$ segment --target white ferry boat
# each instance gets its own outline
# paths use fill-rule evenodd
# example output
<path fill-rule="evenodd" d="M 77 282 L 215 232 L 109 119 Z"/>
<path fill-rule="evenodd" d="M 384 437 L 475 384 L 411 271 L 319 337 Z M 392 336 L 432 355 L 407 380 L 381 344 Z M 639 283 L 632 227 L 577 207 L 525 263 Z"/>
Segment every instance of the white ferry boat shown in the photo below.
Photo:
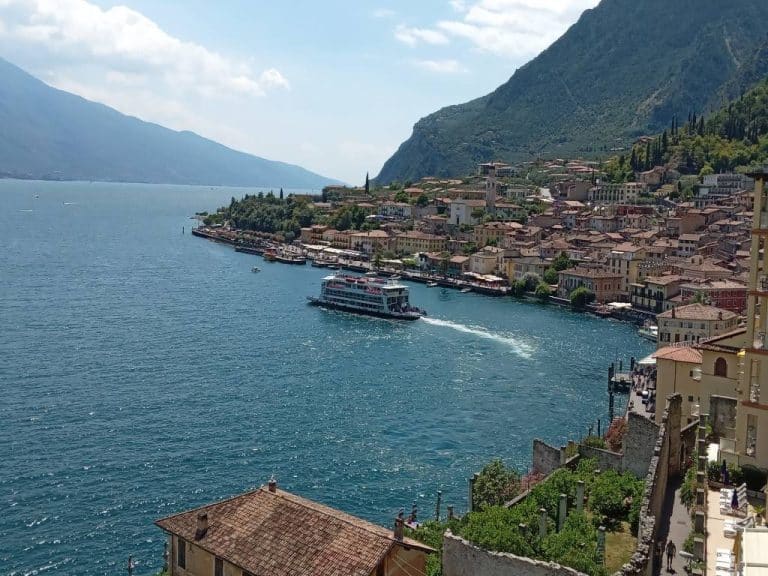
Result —
<path fill-rule="evenodd" d="M 426 315 L 425 311 L 410 305 L 408 287 L 395 281 L 380 278 L 335 274 L 324 278 L 321 285 L 321 292 L 319 297 L 307 297 L 310 304 L 322 307 L 393 319 L 414 320 Z"/>

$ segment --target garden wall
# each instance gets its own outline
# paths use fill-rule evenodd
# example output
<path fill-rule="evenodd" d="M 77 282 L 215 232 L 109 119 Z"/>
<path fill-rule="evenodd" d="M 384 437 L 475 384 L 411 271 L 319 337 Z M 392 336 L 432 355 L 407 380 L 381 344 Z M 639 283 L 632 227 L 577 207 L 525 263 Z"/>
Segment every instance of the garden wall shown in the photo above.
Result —
<path fill-rule="evenodd" d="M 534 473 L 542 474 L 547 476 L 557 469 L 562 466 L 561 449 L 553 447 L 538 439 L 533 439 L 532 469 Z"/>
<path fill-rule="evenodd" d="M 517 575 L 536 576 L 585 576 L 581 572 L 555 563 L 539 561 L 506 553 L 493 552 L 481 549 L 473 545 L 469 542 L 447 531 L 443 537 L 443 576 L 475 576 L 480 574 L 484 576 L 513 576 Z"/>

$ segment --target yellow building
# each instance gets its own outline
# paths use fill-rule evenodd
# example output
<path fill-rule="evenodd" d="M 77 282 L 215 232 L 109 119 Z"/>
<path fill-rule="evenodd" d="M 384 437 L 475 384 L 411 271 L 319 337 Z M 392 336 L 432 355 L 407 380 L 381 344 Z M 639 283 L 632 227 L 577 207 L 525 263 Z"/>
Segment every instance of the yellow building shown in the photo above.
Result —
<path fill-rule="evenodd" d="M 608 268 L 611 272 L 622 276 L 621 291 L 627 296 L 629 296 L 629 285 L 636 283 L 643 277 L 643 270 L 639 264 L 645 259 L 645 249 L 641 246 L 634 245 L 629 243 L 623 243 L 615 246 L 608 255 L 606 263 Z"/>
<path fill-rule="evenodd" d="M 699 350 L 689 347 L 683 347 L 667 346 L 656 351 L 653 356 L 656 360 L 657 373 L 656 388 L 656 398 L 665 399 L 671 394 L 677 393 L 681 394 L 683 400 L 681 413 L 682 423 L 684 425 L 696 419 L 705 408 L 700 408 L 701 400 L 701 389 L 700 382 L 702 355 Z M 657 410 L 655 414 L 656 422 L 660 424 L 664 416 L 664 410 Z"/>
<path fill-rule="evenodd" d="M 420 252 L 441 252 L 447 250 L 447 238 L 443 236 L 434 235 L 416 231 L 409 231 L 397 235 L 395 242 L 395 248 L 398 253 L 409 254 Z"/>
<path fill-rule="evenodd" d="M 394 532 L 358 518 L 278 489 L 273 480 L 268 486 L 216 503 L 158 520 L 156 524 L 168 534 L 169 544 L 168 572 L 172 576 L 292 576 L 296 575 L 405 576 L 425 573 L 427 556 L 435 550 L 403 536 L 403 518 L 396 519 Z"/>

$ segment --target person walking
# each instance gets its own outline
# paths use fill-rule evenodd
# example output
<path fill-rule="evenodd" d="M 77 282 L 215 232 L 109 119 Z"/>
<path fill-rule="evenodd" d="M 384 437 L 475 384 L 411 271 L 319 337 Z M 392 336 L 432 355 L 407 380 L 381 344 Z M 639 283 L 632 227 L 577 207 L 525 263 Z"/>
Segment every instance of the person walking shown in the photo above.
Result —
<path fill-rule="evenodd" d="M 676 553 L 676 545 L 670 540 L 667 544 L 666 549 L 667 567 L 667 571 L 672 571 L 672 561 Z"/>

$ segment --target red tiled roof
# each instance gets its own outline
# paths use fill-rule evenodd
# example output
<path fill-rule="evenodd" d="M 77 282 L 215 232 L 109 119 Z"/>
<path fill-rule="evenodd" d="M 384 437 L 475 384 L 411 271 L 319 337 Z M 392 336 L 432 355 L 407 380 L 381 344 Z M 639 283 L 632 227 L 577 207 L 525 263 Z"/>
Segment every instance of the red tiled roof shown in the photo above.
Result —
<path fill-rule="evenodd" d="M 702 363 L 702 356 L 701 352 L 688 346 L 683 347 L 673 346 L 667 346 L 656 351 L 652 356 L 657 359 L 666 359 L 679 362 L 696 363 Z"/>
<path fill-rule="evenodd" d="M 273 493 L 266 488 L 261 488 L 224 501 L 157 520 L 156 525 L 251 573 L 275 576 L 313 575 L 344 576 L 368 576 L 393 546 L 400 545 L 431 552 L 431 548 L 406 538 L 400 543 L 393 538 L 392 531 L 334 509 L 280 490 Z M 204 536 L 195 540 L 198 512 L 207 512 L 209 526 Z"/>
<path fill-rule="evenodd" d="M 673 318 L 691 320 L 729 320 L 738 316 L 734 312 L 698 303 L 686 305 L 674 308 L 657 315 L 657 318 L 669 319 Z"/>

